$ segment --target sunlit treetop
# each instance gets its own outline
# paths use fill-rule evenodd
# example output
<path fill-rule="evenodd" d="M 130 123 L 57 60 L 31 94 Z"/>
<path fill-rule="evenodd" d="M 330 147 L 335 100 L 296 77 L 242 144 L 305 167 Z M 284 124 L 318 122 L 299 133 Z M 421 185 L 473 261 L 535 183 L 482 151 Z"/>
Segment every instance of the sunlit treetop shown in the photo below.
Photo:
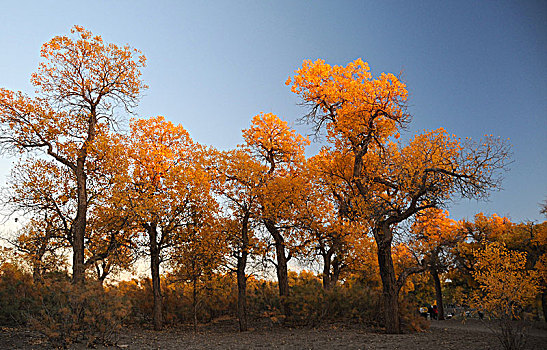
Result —
<path fill-rule="evenodd" d="M 145 66 L 146 58 L 140 51 L 127 45 L 121 46 L 111 43 L 105 43 L 100 36 L 95 36 L 89 31 L 77 25 L 70 30 L 74 37 L 60 36 L 55 37 L 41 47 L 41 56 L 45 62 L 40 63 L 37 73 L 32 74 L 31 82 L 36 88 L 36 92 L 53 103 L 79 111 L 94 107 L 104 111 L 109 110 L 112 105 L 120 103 L 127 109 L 134 107 L 142 90 L 148 88 L 141 79 L 141 68 Z"/>
<path fill-rule="evenodd" d="M 371 143 L 382 143 L 384 139 L 392 135 L 398 137 L 397 131 L 399 126 L 403 125 L 409 121 L 409 116 L 406 112 L 406 102 L 408 95 L 405 84 L 394 75 L 390 73 L 383 73 L 378 77 L 374 78 L 367 63 L 359 59 L 344 66 L 331 66 L 320 60 L 313 62 L 308 60 L 304 61 L 302 68 L 295 71 L 296 75 L 287 79 L 286 84 L 291 86 L 291 90 L 302 98 L 303 102 L 310 107 L 310 111 L 306 118 L 308 122 L 313 123 L 317 134 L 322 127 L 326 125 L 329 141 L 336 143 L 338 147 L 346 148 L 348 142 L 355 148 L 368 148 Z"/>
<path fill-rule="evenodd" d="M 6 150 L 22 151 L 40 148 L 67 166 L 74 168 L 74 158 L 79 150 L 81 158 L 87 156 L 87 150 L 97 134 L 109 128 L 118 121 L 114 107 L 121 106 L 129 113 L 135 107 L 143 91 L 147 87 L 141 79 L 141 68 L 145 66 L 146 59 L 139 51 L 128 46 L 120 46 L 110 43 L 106 43 L 99 37 L 77 25 L 71 29 L 72 37 L 58 36 L 43 45 L 41 52 L 42 59 L 37 72 L 32 74 L 31 81 L 36 89 L 37 97 L 30 97 L 23 93 L 0 88 L 0 142 Z"/>
<path fill-rule="evenodd" d="M 271 172 L 279 165 L 283 164 L 287 165 L 304 161 L 304 154 L 305 146 L 309 145 L 309 140 L 305 138 L 289 127 L 287 122 L 282 120 L 275 115 L 270 113 L 261 113 L 252 118 L 251 126 L 247 129 L 243 130 L 243 136 L 247 146 L 253 154 L 270 167 Z"/>

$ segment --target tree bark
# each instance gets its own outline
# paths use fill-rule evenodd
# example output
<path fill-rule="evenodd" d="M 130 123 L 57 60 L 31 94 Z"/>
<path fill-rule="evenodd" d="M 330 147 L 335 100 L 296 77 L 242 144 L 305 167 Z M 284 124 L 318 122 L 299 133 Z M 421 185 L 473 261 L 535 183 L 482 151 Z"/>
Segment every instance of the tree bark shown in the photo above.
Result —
<path fill-rule="evenodd" d="M 438 315 L 438 320 L 444 320 L 444 309 L 443 304 L 442 289 L 438 272 L 435 267 L 430 267 L 430 273 L 433 278 L 435 287 L 436 295 L 436 299 Z"/>
<path fill-rule="evenodd" d="M 380 274 L 382 283 L 383 293 L 384 314 L 385 320 L 386 333 L 391 334 L 395 334 L 400 333 L 399 308 L 398 301 L 398 289 L 396 282 L 394 267 L 391 252 L 391 232 L 388 232 L 390 227 L 384 227 L 380 230 L 376 230 L 375 235 L 374 234 L 377 243 L 378 253 L 377 252 Z"/>
<path fill-rule="evenodd" d="M 41 269 L 40 263 L 36 262 L 33 265 L 33 274 L 32 272 L 33 283 L 40 283 L 42 282 Z"/>
<path fill-rule="evenodd" d="M 197 306 L 197 278 L 194 278 L 192 282 L 193 289 L 192 296 L 193 319 L 193 327 L 194 333 L 197 333 Z"/>
<path fill-rule="evenodd" d="M 240 331 L 247 331 L 247 319 L 246 296 L 246 280 L 245 271 L 247 256 L 238 257 L 237 275 L 238 291 L 238 310 L 239 327 Z"/>
<path fill-rule="evenodd" d="M 547 322 L 547 289 L 544 289 L 541 295 L 542 307 L 544 319 L 544 322 Z"/>
<path fill-rule="evenodd" d="M 87 136 L 83 145 L 78 151 L 75 167 L 72 168 L 75 174 L 77 185 L 77 212 L 71 230 L 73 254 L 73 283 L 78 284 L 83 283 L 85 279 L 85 266 L 84 243 L 87 221 L 88 200 L 87 191 L 87 175 L 85 171 L 85 164 L 88 153 L 88 146 L 94 141 L 96 134 L 96 128 L 97 120 L 95 106 L 93 105 L 90 112 Z"/>
<path fill-rule="evenodd" d="M 335 286 L 337 283 L 340 277 L 341 270 L 343 267 L 343 265 L 339 260 L 336 256 L 332 263 L 333 270 L 331 278 L 331 282 L 332 286 Z"/>
<path fill-rule="evenodd" d="M 248 232 L 249 213 L 247 212 L 243 218 L 241 232 L 241 254 L 237 260 L 237 272 L 238 294 L 238 315 L 240 331 L 247 331 L 247 314 L 246 291 L 246 283 L 247 281 L 245 271 L 247 262 L 249 241 Z"/>
<path fill-rule="evenodd" d="M 288 298 L 289 296 L 288 272 L 287 263 L 288 260 L 285 254 L 285 247 L 284 240 L 278 229 L 273 221 L 269 220 L 265 220 L 265 225 L 268 230 L 274 239 L 275 244 L 277 265 L 276 266 L 276 270 L 278 281 L 279 293 L 281 300 L 283 310 L 283 314 L 287 317 L 291 316 L 291 312 Z"/>
<path fill-rule="evenodd" d="M 74 284 L 79 284 L 83 283 L 85 278 L 84 251 L 84 241 L 87 219 L 87 210 L 88 204 L 87 200 L 86 175 L 84 171 L 84 167 L 85 157 L 80 156 L 77 161 L 76 175 L 77 187 L 77 213 L 72 226 L 71 230 L 73 254 L 73 273 L 72 280 Z"/>
<path fill-rule="evenodd" d="M 331 255 L 327 253 L 326 254 L 322 254 L 323 260 L 323 272 L 322 276 L 323 288 L 328 291 L 331 287 L 331 270 L 330 272 L 331 266 Z"/>
<path fill-rule="evenodd" d="M 157 225 L 154 223 L 144 225 L 148 232 L 150 245 L 150 262 L 152 282 L 153 296 L 154 301 L 153 308 L 153 322 L 154 330 L 158 331 L 162 329 L 162 300 L 159 269 L 160 263 L 160 248 L 157 241 Z"/>

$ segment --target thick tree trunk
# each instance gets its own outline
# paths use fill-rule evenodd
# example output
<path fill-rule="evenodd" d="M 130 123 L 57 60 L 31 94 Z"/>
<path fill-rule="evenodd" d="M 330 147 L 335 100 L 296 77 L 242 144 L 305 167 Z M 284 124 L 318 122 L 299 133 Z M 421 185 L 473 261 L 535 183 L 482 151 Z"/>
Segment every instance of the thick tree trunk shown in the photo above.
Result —
<path fill-rule="evenodd" d="M 276 269 L 278 281 L 279 290 L 279 294 L 281 298 L 284 316 L 290 317 L 291 313 L 288 297 L 289 297 L 288 271 L 287 264 L 288 259 L 285 254 L 285 249 L 284 240 L 278 229 L 275 225 L 271 220 L 265 220 L 265 225 L 268 230 L 274 239 L 276 252 L 276 258 L 277 262 Z"/>
<path fill-rule="evenodd" d="M 77 189 L 77 213 L 71 229 L 72 239 L 71 241 L 73 250 L 73 273 L 72 280 L 74 284 L 79 284 L 84 282 L 85 276 L 84 253 L 84 241 L 87 218 L 87 209 L 88 205 L 87 201 L 86 176 L 84 169 L 85 158 L 79 157 L 77 163 L 76 173 Z"/>
<path fill-rule="evenodd" d="M 248 232 L 249 213 L 246 213 L 242 221 L 241 238 L 241 256 L 238 257 L 237 266 L 238 301 L 238 310 L 237 308 L 240 331 L 247 331 L 247 314 L 246 291 L 246 283 L 247 281 L 245 271 L 247 262 L 249 241 Z"/>
<path fill-rule="evenodd" d="M 399 309 L 398 300 L 398 288 L 396 282 L 394 267 L 391 252 L 391 232 L 387 232 L 389 228 L 382 228 L 382 232 L 377 231 L 375 235 L 378 251 L 378 259 L 379 267 L 383 290 L 383 296 L 384 312 L 386 332 L 390 334 L 400 333 Z"/>
<path fill-rule="evenodd" d="M 40 266 L 41 264 L 37 262 L 35 262 L 33 266 L 33 274 L 32 272 L 33 283 L 40 283 L 42 282 L 41 273 L 41 268 Z"/>
<path fill-rule="evenodd" d="M 337 283 L 339 279 L 342 267 L 342 262 L 341 264 L 339 260 L 337 257 L 333 260 L 332 264 L 333 270 L 331 278 L 331 282 L 332 286 L 335 286 Z"/>
<path fill-rule="evenodd" d="M 83 283 L 85 279 L 84 248 L 84 239 L 86 230 L 87 220 L 88 201 L 87 192 L 87 176 L 85 170 L 85 164 L 88 153 L 88 146 L 94 141 L 96 134 L 96 126 L 97 122 L 95 105 L 91 107 L 86 141 L 79 150 L 74 170 L 77 184 L 77 213 L 71 228 L 73 255 L 73 284 Z"/>
<path fill-rule="evenodd" d="M 545 322 L 547 322 L 547 289 L 544 289 L 541 295 L 542 307 L 544 319 Z"/>
<path fill-rule="evenodd" d="M 285 316 L 290 317 L 291 313 L 290 307 L 288 299 L 289 295 L 288 272 L 287 261 L 285 254 L 285 248 L 283 242 L 276 242 L 275 245 L 276 249 L 277 261 L 277 273 L 279 288 L 279 294 L 282 300 L 283 312 Z"/>
<path fill-rule="evenodd" d="M 246 296 L 246 279 L 245 270 L 247 257 L 246 255 L 238 258 L 237 274 L 238 292 L 238 311 L 239 327 L 240 331 L 247 331 L 247 319 Z"/>
<path fill-rule="evenodd" d="M 153 299 L 153 322 L 154 330 L 158 331 L 162 329 L 162 302 L 159 267 L 160 265 L 160 248 L 157 241 L 157 225 L 154 223 L 144 225 L 148 232 L 150 245 L 150 264 L 152 281 Z"/>
<path fill-rule="evenodd" d="M 323 287 L 326 291 L 330 289 L 332 285 L 331 274 L 331 255 L 327 253 L 322 255 L 323 259 L 323 270 L 322 277 Z"/>
<path fill-rule="evenodd" d="M 436 299 L 438 315 L 438 320 L 444 320 L 444 309 L 443 304 L 442 289 L 438 272 L 434 267 L 430 267 L 430 273 L 433 278 L 435 287 L 436 295 Z"/>

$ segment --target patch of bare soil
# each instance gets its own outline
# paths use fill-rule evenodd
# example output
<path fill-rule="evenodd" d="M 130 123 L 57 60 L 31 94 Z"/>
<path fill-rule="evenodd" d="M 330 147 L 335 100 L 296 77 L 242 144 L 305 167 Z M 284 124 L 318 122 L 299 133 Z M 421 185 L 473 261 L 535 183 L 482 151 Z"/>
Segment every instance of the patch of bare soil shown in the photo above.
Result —
<path fill-rule="evenodd" d="M 116 346 L 108 347 L 100 346 L 96 349 L 202 349 L 363 349 L 406 349 L 410 350 L 425 349 L 500 349 L 499 342 L 491 330 L 479 321 L 472 320 L 465 323 L 455 320 L 433 321 L 429 330 L 424 332 L 394 335 L 386 334 L 357 325 L 326 325 L 314 328 L 293 328 L 276 325 L 267 320 L 254 321 L 254 329 L 241 333 L 237 331 L 237 322 L 233 320 L 223 320 L 201 326 L 195 334 L 191 327 L 170 328 L 160 332 L 135 328 L 126 328 L 120 335 Z M 51 348 L 45 339 L 37 333 L 23 329 L 3 328 L 0 332 L 0 348 L 5 349 L 41 350 Z M 527 343 L 527 349 L 547 349 L 547 330 L 535 328 L 530 331 Z M 70 349 L 86 349 L 85 344 L 73 344 Z"/>

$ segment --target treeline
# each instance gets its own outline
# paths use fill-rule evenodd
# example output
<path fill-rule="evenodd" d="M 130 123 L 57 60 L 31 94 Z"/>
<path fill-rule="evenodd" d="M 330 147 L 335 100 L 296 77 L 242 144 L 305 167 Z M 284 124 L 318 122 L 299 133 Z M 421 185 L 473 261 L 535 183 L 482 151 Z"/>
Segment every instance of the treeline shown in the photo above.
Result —
<path fill-rule="evenodd" d="M 279 310 L 286 320 L 295 317 L 309 298 L 295 303 L 295 287 L 291 284 L 288 267 L 291 261 L 299 260 L 322 266 L 320 294 L 349 287 L 350 275 L 366 282 L 381 296 L 382 324 L 389 333 L 401 332 L 402 302 L 414 275 L 428 270 L 434 281 L 440 306 L 442 277 L 456 266 L 474 279 L 482 292 L 487 290 L 500 272 L 506 277 L 521 278 L 529 287 L 519 304 L 527 304 L 531 294 L 537 293 L 539 276 L 527 274 L 541 265 L 545 244 L 532 234 L 525 242 L 537 244 L 533 265 L 500 267 L 495 271 L 481 270 L 475 262 L 491 257 L 490 267 L 503 256 L 513 257 L 508 243 L 484 232 L 473 223 L 467 231 L 439 209 L 458 197 L 482 199 L 498 187 L 511 153 L 506 142 L 488 135 L 480 141 L 462 140 L 441 128 L 416 135 L 407 142 L 399 141 L 399 133 L 412 117 L 406 112 L 407 86 L 391 73 L 373 77 L 367 64 L 359 59 L 344 66 L 330 66 L 321 60 L 305 62 L 286 83 L 308 109 L 304 119 L 316 135 L 323 135 L 327 143 L 316 156 L 305 157 L 305 148 L 310 142 L 273 113 L 261 113 L 252 118 L 250 126 L 242 132 L 243 144 L 225 152 L 195 142 L 184 128 L 161 117 L 130 119 L 128 131 L 120 132 L 120 108 L 131 113 L 145 88 L 140 71 L 147 60 L 138 50 L 107 43 L 80 26 L 72 28 L 73 38 L 58 36 L 42 46 L 42 62 L 31 80 L 38 92 L 36 97 L 0 88 L 0 140 L 2 150 L 20 155 L 6 190 L 6 207 L 25 218 L 22 228 L 10 241 L 32 272 L 33 284 L 48 286 L 46 276 L 66 266 L 71 266 L 69 299 L 88 301 L 87 285 L 101 285 L 117 272 L 129 270 L 142 255 L 147 257 L 151 276 L 152 324 L 157 331 L 171 318 L 172 309 L 166 310 L 167 280 L 192 285 L 194 320 L 198 318 L 197 292 L 204 282 L 232 271 L 237 289 L 237 314 L 242 332 L 248 328 L 249 301 L 251 264 L 268 263 L 275 267 Z M 120 293 L 120 289 L 106 286 L 105 291 Z M 515 261 L 527 260 L 526 256 L 516 254 Z"/>
<path fill-rule="evenodd" d="M 443 305 L 459 306 L 461 311 L 471 308 L 485 312 L 487 317 L 512 320 L 517 318 L 545 319 L 547 223 L 537 224 L 530 223 L 514 224 L 506 218 L 477 214 L 473 221 L 453 221 L 442 211 L 436 209 L 413 223 L 411 233 L 421 236 L 419 245 L 408 243 L 396 245 L 394 257 L 396 272 L 427 266 L 409 277 L 402 289 L 400 319 L 405 330 L 419 330 L 427 327 L 426 321 L 417 315 L 417 307 L 435 303 L 439 308 L 439 320 L 444 318 Z M 66 345 L 78 340 L 107 343 L 112 342 L 123 325 L 146 326 L 153 325 L 154 305 L 153 283 L 149 278 L 104 282 L 97 272 L 89 271 L 86 285 L 73 285 L 64 265 L 42 269 L 39 279 L 34 272 L 32 257 L 18 250 L 5 248 L 0 263 L 0 324 L 7 326 L 28 324 L 49 337 L 53 344 Z M 374 327 L 385 327 L 385 321 L 382 309 L 382 291 L 375 250 L 371 244 L 353 248 L 352 254 L 361 256 L 342 268 L 337 282 L 327 285 L 323 276 L 304 271 L 299 274 L 288 271 L 289 296 L 284 300 L 280 297 L 277 281 L 250 276 L 246 277 L 246 315 L 252 322 L 312 326 L 329 322 L 355 322 Z M 170 326 L 191 325 L 196 329 L 198 324 L 207 323 L 219 318 L 238 316 L 239 294 L 236 273 L 222 272 L 220 266 L 192 281 L 180 279 L 180 275 L 169 273 L 161 275 L 162 321 Z M 283 313 L 283 302 L 292 309 L 289 318 Z M 500 285 L 483 280 L 484 276 L 503 281 Z M 494 272 L 489 275 L 483 273 L 489 269 Z"/>

